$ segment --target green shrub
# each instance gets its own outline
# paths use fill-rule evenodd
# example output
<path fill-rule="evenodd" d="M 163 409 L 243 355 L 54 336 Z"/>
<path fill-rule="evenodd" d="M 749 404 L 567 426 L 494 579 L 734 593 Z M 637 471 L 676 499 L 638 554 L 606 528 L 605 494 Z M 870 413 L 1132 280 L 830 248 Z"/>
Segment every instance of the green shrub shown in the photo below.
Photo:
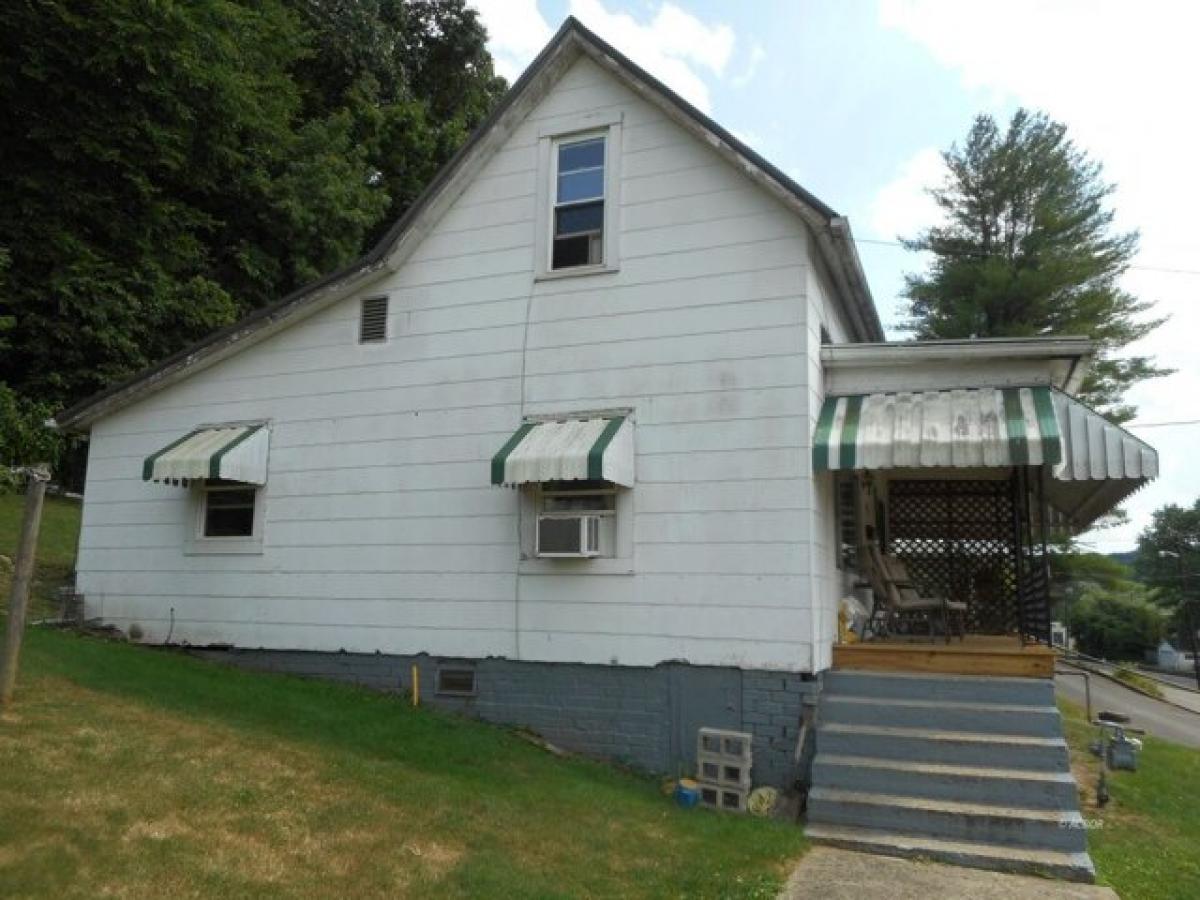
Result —
<path fill-rule="evenodd" d="M 1114 674 L 1115 678 L 1142 692 L 1162 700 L 1163 694 L 1162 690 L 1156 682 L 1126 665 L 1117 667 Z"/>
<path fill-rule="evenodd" d="M 0 494 L 24 482 L 22 478 L 12 475 L 6 467 L 48 463 L 55 469 L 63 453 L 64 441 L 60 435 L 45 426 L 53 411 L 48 404 L 42 404 L 19 395 L 4 383 L 0 383 Z"/>
<path fill-rule="evenodd" d="M 1083 653 L 1093 656 L 1121 660 L 1141 660 L 1147 650 L 1155 648 L 1163 636 L 1165 625 L 1165 612 L 1151 600 L 1148 591 L 1140 585 L 1130 584 L 1123 589 L 1110 591 L 1097 587 L 1090 588 L 1072 603 L 1068 616 L 1068 625 Z"/>

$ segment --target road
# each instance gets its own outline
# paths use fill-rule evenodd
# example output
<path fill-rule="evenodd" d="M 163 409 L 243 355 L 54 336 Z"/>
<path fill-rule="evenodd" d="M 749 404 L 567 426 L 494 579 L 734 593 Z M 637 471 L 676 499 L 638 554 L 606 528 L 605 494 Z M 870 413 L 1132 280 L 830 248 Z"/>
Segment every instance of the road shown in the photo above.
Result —
<path fill-rule="evenodd" d="M 1147 671 L 1147 674 L 1170 682 L 1184 688 L 1191 689 L 1196 689 L 1197 685 L 1194 675 L 1190 674 L 1174 674 L 1157 671 Z"/>
<path fill-rule="evenodd" d="M 1200 749 L 1200 714 L 1192 713 L 1142 695 L 1094 673 L 1090 677 L 1093 715 L 1104 710 L 1130 715 L 1132 727 L 1140 728 L 1157 737 Z M 1082 707 L 1085 701 L 1084 680 L 1077 674 L 1062 674 L 1062 671 L 1077 671 L 1063 665 L 1055 678 L 1057 694 Z"/>

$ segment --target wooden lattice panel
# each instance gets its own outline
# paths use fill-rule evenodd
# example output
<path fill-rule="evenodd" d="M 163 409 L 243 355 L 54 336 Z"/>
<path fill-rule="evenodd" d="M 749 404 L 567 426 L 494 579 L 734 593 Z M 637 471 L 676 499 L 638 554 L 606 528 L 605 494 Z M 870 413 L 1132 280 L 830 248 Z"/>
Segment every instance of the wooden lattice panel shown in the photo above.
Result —
<path fill-rule="evenodd" d="M 888 483 L 887 551 L 902 559 L 924 592 L 968 601 L 968 631 L 984 634 L 1004 634 L 1018 629 L 1016 598 L 1017 576 L 1015 560 L 1018 545 L 1015 526 L 1011 483 L 1004 481 L 970 480 L 899 480 Z"/>

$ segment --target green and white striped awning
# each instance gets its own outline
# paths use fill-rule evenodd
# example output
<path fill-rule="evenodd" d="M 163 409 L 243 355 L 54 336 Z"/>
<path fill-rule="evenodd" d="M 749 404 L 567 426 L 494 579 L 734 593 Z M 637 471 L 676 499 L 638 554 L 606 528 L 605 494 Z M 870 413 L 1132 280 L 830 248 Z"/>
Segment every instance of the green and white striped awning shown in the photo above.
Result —
<path fill-rule="evenodd" d="M 953 467 L 958 468 L 1053 464 L 1062 460 L 1061 438 L 1049 387 L 964 389 L 944 391 L 882 393 L 826 398 L 814 436 L 813 463 L 814 471 L 895 468 Z"/>
<path fill-rule="evenodd" d="M 269 442 L 269 430 L 264 424 L 240 424 L 197 428 L 145 459 L 143 466 L 143 480 L 187 485 L 191 481 L 211 479 L 261 485 L 266 483 Z"/>
<path fill-rule="evenodd" d="M 1159 474 L 1157 453 L 1152 447 L 1061 391 L 1045 386 L 899 392 L 830 397 L 824 402 L 813 439 L 813 471 L 934 468 L 973 468 L 1047 465 L 1049 472 L 1045 484 L 1048 503 L 1079 528 L 1088 525 Z"/>
<path fill-rule="evenodd" d="M 624 416 L 611 417 L 578 418 L 553 421 L 526 421 L 508 440 L 491 460 L 491 483 L 512 485 L 567 480 L 602 480 L 628 487 L 634 484 L 633 424 Z"/>

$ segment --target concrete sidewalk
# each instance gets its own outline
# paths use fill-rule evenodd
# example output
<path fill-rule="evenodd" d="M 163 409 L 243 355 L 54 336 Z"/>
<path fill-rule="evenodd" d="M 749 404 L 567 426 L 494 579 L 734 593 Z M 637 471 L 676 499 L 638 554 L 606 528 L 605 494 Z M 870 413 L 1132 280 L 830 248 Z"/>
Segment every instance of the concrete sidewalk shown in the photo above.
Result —
<path fill-rule="evenodd" d="M 873 897 L 894 900 L 949 900 L 960 898 L 977 900 L 1118 900 L 1118 895 L 1109 888 L 966 868 L 935 863 L 873 855 L 817 845 L 811 849 L 793 872 L 778 900 L 868 900 Z"/>

